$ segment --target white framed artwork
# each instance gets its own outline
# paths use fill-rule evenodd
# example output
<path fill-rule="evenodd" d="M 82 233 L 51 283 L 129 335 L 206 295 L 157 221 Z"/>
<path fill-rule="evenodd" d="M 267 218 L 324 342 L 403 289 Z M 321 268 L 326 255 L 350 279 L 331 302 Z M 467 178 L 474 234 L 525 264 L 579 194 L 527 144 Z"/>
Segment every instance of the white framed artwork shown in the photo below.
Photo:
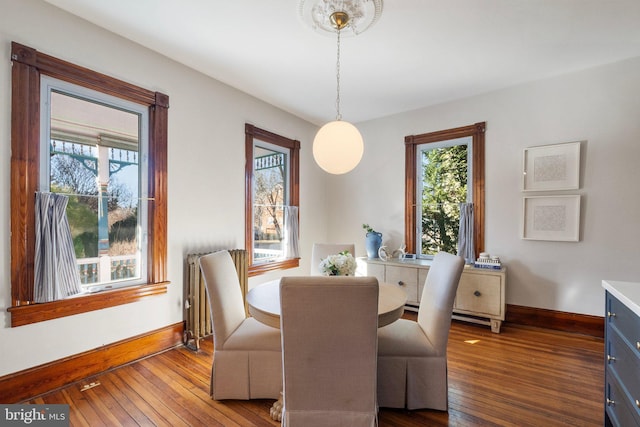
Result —
<path fill-rule="evenodd" d="M 579 188 L 580 160 L 580 142 L 567 143 L 525 148 L 523 158 L 523 191 L 571 190 Z"/>
<path fill-rule="evenodd" d="M 572 242 L 579 242 L 580 207 L 580 195 L 567 195 L 563 196 L 532 196 L 523 198 L 523 223 L 522 238 L 529 240 L 565 241 Z"/>

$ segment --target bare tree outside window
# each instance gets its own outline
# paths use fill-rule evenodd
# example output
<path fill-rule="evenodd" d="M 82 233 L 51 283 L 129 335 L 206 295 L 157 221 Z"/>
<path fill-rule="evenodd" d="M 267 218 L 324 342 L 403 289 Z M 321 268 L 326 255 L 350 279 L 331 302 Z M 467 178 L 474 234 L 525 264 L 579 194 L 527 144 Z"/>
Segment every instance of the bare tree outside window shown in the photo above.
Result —
<path fill-rule="evenodd" d="M 64 90 L 56 88 L 51 91 L 50 138 L 48 145 L 49 181 L 45 185 L 50 191 L 68 195 L 67 213 L 81 280 L 84 286 L 93 286 L 118 281 L 140 278 L 140 260 L 141 254 L 139 204 L 140 176 L 140 113 L 118 108 Z"/>
<path fill-rule="evenodd" d="M 284 206 L 286 202 L 286 166 L 287 158 L 286 154 L 260 146 L 256 146 L 256 151 L 263 154 L 255 158 L 254 173 L 254 260 L 265 260 L 274 259 L 284 256 L 283 240 Z"/>
<path fill-rule="evenodd" d="M 77 259 L 98 257 L 98 242 L 99 190 L 95 166 L 97 162 L 97 150 L 95 146 L 88 146 L 67 141 L 53 140 L 52 147 L 65 146 L 68 153 L 62 150 L 52 150 L 50 166 L 52 192 L 69 195 L 67 214 L 69 221 Z M 120 170 L 110 176 L 107 188 L 107 200 L 109 245 L 108 252 L 109 256 L 134 255 L 137 250 L 136 236 L 138 200 L 133 195 L 138 191 L 131 186 L 138 184 L 130 179 L 119 179 Z M 85 151 L 85 159 L 83 162 L 69 153 Z M 133 164 L 125 167 L 134 169 L 133 174 L 137 174 L 137 165 Z M 87 162 L 93 155 L 95 160 Z"/>

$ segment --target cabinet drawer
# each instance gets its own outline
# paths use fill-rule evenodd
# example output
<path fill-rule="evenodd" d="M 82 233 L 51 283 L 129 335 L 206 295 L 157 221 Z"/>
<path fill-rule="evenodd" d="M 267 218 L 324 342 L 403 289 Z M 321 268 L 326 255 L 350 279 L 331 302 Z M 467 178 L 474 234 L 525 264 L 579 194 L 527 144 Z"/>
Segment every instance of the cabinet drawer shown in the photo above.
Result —
<path fill-rule="evenodd" d="M 386 268 L 385 282 L 401 286 L 407 294 L 407 303 L 418 304 L 418 269 L 416 268 L 391 266 L 387 265 Z"/>
<path fill-rule="evenodd" d="M 385 269 L 384 265 L 374 264 L 375 263 L 370 263 L 366 265 L 366 276 L 371 276 L 376 277 L 379 282 L 384 282 L 385 273 Z"/>
<path fill-rule="evenodd" d="M 634 354 L 635 353 L 615 330 L 609 329 L 607 335 L 605 362 L 606 364 L 606 375 L 608 379 L 614 376 L 624 382 L 624 398 L 632 408 L 637 418 L 640 420 L 640 359 Z M 615 400 L 619 401 L 623 397 L 619 397 Z"/>
<path fill-rule="evenodd" d="M 610 327 L 618 331 L 622 337 L 626 340 L 636 356 L 640 358 L 640 319 L 635 313 L 613 296 L 607 292 L 607 300 L 606 305 L 607 309 L 606 318 L 607 327 Z"/>
<path fill-rule="evenodd" d="M 613 425 L 617 427 L 622 427 L 640 425 L 640 420 L 637 416 L 636 411 L 630 407 L 629 403 L 622 389 L 615 378 L 607 372 L 607 378 L 605 386 L 605 409 Z"/>
<path fill-rule="evenodd" d="M 491 326 L 491 330 L 495 333 L 499 333 L 501 324 L 505 317 L 506 306 L 505 302 L 506 268 L 499 270 L 478 269 L 471 267 L 464 267 L 460 283 L 454 303 L 454 311 L 456 319 Z M 394 260 L 386 261 L 361 259 L 361 262 L 369 267 L 369 272 L 364 269 L 358 272 L 362 275 L 376 276 L 380 282 L 380 268 L 384 268 L 384 282 L 400 286 L 405 292 L 407 299 L 407 308 L 415 309 L 419 307 L 423 294 L 425 282 L 432 263 L 430 260 L 413 260 L 398 261 Z"/>
<path fill-rule="evenodd" d="M 501 281 L 499 276 L 480 274 L 463 274 L 460 279 L 455 301 L 454 306 L 456 310 L 472 312 L 478 315 L 486 315 L 492 317 L 497 317 L 504 319 L 501 302 Z"/>

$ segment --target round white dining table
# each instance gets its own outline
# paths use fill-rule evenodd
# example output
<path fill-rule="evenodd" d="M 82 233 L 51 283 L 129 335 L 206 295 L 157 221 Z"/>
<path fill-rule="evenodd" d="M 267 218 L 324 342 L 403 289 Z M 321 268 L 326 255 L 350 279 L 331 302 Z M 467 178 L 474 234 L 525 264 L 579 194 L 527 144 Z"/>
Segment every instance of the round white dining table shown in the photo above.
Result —
<path fill-rule="evenodd" d="M 276 328 L 280 328 L 280 279 L 266 282 L 251 289 L 246 296 L 249 312 L 255 319 L 269 326 Z M 406 301 L 406 294 L 403 289 L 396 285 L 385 283 L 379 283 L 378 314 L 378 328 L 394 322 L 400 318 L 404 312 L 404 308 Z"/>

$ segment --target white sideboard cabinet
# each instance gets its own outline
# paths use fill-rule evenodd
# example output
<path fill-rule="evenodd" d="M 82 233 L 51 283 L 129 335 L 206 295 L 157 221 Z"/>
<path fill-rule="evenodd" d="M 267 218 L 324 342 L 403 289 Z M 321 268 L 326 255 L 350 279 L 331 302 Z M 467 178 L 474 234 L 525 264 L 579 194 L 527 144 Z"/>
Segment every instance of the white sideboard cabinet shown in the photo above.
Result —
<path fill-rule="evenodd" d="M 453 311 L 453 318 L 466 321 L 487 325 L 491 327 L 492 332 L 499 333 L 501 325 L 505 318 L 506 305 L 505 300 L 506 274 L 506 267 L 499 270 L 479 268 L 465 266 L 457 291 Z M 357 275 L 375 276 L 380 282 L 396 284 L 404 289 L 407 295 L 407 309 L 418 311 L 423 288 L 431 262 L 430 260 L 388 260 L 359 258 Z"/>

